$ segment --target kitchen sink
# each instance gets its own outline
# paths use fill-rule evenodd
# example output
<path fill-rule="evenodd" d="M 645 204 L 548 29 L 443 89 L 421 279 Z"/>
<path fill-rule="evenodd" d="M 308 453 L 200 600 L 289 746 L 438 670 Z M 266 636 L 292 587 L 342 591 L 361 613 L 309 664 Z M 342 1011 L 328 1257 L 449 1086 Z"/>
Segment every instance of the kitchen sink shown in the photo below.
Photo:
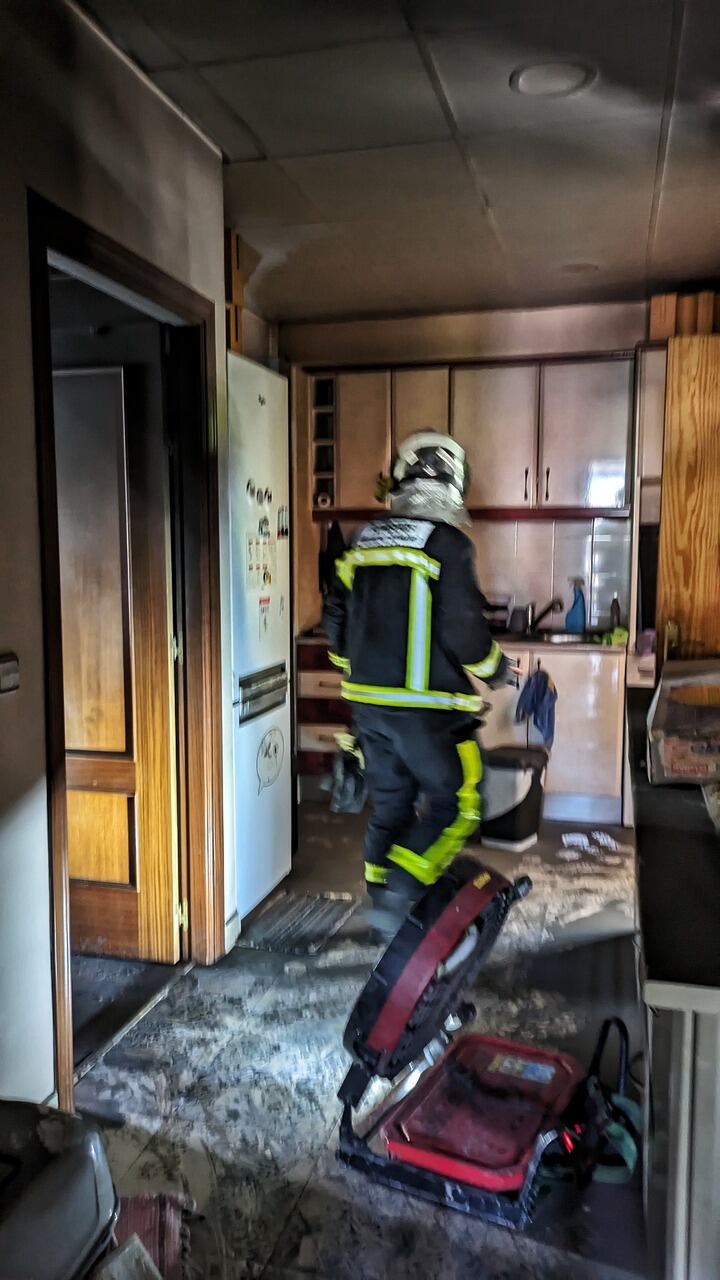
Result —
<path fill-rule="evenodd" d="M 586 632 L 580 633 L 564 632 L 542 631 L 534 634 L 531 638 L 533 641 L 540 640 L 544 643 L 558 645 L 578 643 L 588 643 L 592 641 L 592 635 Z"/>

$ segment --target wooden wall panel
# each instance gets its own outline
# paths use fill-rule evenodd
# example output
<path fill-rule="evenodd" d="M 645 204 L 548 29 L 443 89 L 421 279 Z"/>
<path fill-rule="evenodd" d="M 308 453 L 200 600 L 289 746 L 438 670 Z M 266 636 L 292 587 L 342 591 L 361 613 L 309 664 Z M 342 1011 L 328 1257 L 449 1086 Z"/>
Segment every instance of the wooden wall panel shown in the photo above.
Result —
<path fill-rule="evenodd" d="M 135 845 L 133 803 L 127 796 L 69 790 L 67 796 L 68 864 L 70 877 L 95 882 L 127 885 L 134 879 Z"/>
<path fill-rule="evenodd" d="M 720 654 L 720 335 L 673 338 L 669 343 L 658 579 L 658 635 L 661 648 L 667 620 L 676 620 L 680 628 L 680 657 L 695 658 Z"/>

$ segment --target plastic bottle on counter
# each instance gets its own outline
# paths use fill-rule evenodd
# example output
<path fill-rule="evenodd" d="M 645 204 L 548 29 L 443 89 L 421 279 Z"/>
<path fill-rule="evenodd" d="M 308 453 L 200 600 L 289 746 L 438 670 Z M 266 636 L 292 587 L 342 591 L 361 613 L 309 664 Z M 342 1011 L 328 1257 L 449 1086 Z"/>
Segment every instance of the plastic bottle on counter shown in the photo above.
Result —
<path fill-rule="evenodd" d="M 611 629 L 613 631 L 621 627 L 621 609 L 617 593 L 615 593 L 612 600 L 610 609 Z"/>
<path fill-rule="evenodd" d="M 583 589 L 585 579 L 577 577 L 569 579 L 574 591 L 573 602 L 565 618 L 566 631 L 573 634 L 585 633 L 586 627 L 586 607 Z"/>

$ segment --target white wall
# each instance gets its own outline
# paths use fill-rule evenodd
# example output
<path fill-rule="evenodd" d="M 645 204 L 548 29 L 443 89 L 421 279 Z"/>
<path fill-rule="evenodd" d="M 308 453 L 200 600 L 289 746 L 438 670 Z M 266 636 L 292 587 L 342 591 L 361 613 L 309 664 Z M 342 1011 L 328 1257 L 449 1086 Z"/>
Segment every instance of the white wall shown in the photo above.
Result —
<path fill-rule="evenodd" d="M 604 351 L 632 348 L 647 337 L 647 304 L 643 302 L 625 302 L 529 309 L 485 311 L 320 323 L 316 322 L 280 324 L 279 356 L 290 363 L 311 366 L 426 363 Z"/>
<path fill-rule="evenodd" d="M 0 0 L 0 227 L 0 651 L 13 650 L 20 658 L 20 692 L 0 697 L 0 1096 L 48 1097 L 54 1090 L 48 843 L 40 567 L 28 261 L 27 188 L 35 190 L 217 303 L 218 401 L 223 475 L 226 446 L 222 179 L 220 157 L 63 0 Z M 226 902 L 235 902 L 234 859 L 228 856 Z M 230 692 L 229 643 L 224 645 L 225 689 Z M 231 761 L 231 723 L 228 715 L 225 760 Z M 226 506 L 222 505 L 222 545 L 227 546 Z M 223 599 L 229 599 L 226 561 L 223 566 Z M 227 830 L 231 833 L 231 786 Z"/>

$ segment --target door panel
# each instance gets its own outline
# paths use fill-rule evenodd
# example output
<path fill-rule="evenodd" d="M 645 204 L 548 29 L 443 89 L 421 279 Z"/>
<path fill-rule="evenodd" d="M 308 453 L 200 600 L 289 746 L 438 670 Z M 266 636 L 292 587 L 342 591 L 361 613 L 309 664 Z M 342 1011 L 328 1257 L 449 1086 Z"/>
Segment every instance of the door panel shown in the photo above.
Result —
<path fill-rule="evenodd" d="M 503 745 L 516 744 L 527 747 L 528 737 L 527 721 L 519 724 L 514 719 L 520 692 L 528 678 L 530 657 L 528 651 L 513 651 L 503 647 L 506 656 L 511 662 L 519 664 L 520 670 L 517 680 L 496 690 L 492 690 L 478 682 L 478 688 L 485 700 L 491 704 L 492 709 L 487 715 L 480 736 L 481 746 L 488 749 Z"/>
<path fill-rule="evenodd" d="M 546 780 L 546 792 L 619 797 L 621 793 L 623 744 L 625 655 L 605 652 L 569 652 L 550 654 L 545 649 L 531 654 L 530 670 L 539 663 L 549 672 L 557 690 L 555 734 Z M 541 744 L 540 735 L 531 722 L 528 738 L 532 746 Z"/>
<path fill-rule="evenodd" d="M 421 430 L 434 429 L 444 432 L 448 430 L 449 390 L 449 371 L 447 365 L 433 368 L 394 370 L 392 375 L 393 425 L 394 446 L 398 445 L 410 435 Z"/>
<path fill-rule="evenodd" d="M 633 363 L 630 359 L 550 363 L 543 367 L 541 405 L 541 455 L 539 473 L 539 497 L 541 504 L 589 508 L 620 508 L 626 505 L 630 426 L 632 403 Z"/>
<path fill-rule="evenodd" d="M 538 365 L 530 364 L 457 369 L 453 373 L 452 410 L 452 434 L 465 449 L 471 474 L 467 502 L 470 507 L 520 507 L 533 505 L 535 496 L 538 376 Z"/>
<path fill-rule="evenodd" d="M 59 531 L 68 800 L 67 805 L 72 944 L 75 949 L 171 962 L 179 957 L 174 731 L 174 702 L 172 690 L 168 472 L 162 421 L 157 413 L 148 413 L 139 371 L 116 369 L 60 371 L 53 376 Z"/>
<path fill-rule="evenodd" d="M 390 461 L 390 373 L 385 371 L 341 374 L 336 377 L 337 421 L 336 471 L 337 481 L 336 506 L 343 508 L 367 508 L 373 505 L 378 474 L 387 472 Z"/>

